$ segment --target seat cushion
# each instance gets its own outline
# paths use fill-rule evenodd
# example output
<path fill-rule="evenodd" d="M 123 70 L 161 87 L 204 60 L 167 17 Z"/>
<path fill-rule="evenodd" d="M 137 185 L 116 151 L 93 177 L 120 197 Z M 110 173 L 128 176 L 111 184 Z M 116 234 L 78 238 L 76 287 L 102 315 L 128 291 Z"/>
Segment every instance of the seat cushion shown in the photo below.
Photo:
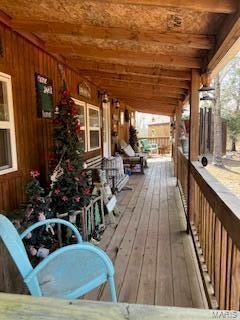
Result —
<path fill-rule="evenodd" d="M 56 257 L 50 262 L 47 265 L 38 275 L 38 279 L 43 296 L 67 298 L 74 292 L 81 288 L 90 282 L 93 284 L 93 288 L 106 281 L 106 276 L 107 270 L 103 261 L 97 255 L 92 252 L 74 249 L 61 254 L 61 255 Z M 87 292 L 81 292 L 78 296 L 85 294 Z"/>
<path fill-rule="evenodd" d="M 126 155 L 130 157 L 131 157 L 135 156 L 135 152 L 130 145 L 126 145 L 128 146 L 123 149 L 123 150 Z"/>

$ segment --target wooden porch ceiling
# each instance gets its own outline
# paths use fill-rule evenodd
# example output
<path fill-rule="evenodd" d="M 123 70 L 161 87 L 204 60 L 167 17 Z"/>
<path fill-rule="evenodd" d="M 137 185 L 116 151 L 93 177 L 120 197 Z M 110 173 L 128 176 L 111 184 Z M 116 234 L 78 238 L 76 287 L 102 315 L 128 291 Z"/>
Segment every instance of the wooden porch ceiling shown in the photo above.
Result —
<path fill-rule="evenodd" d="M 95 0 L 88 1 L 68 0 L 36 1 L 19 0 L 13 1 L 1 0 L 0 7 L 3 13 L 1 19 L 8 17 L 8 23 L 13 29 L 26 35 L 34 36 L 44 49 L 57 55 L 64 61 L 104 90 L 138 110 L 146 110 L 152 112 L 172 114 L 178 105 L 189 93 L 191 81 L 191 69 L 199 69 L 202 73 L 208 69 L 213 70 L 232 45 L 240 35 L 240 5 L 238 0 L 203 0 L 199 1 L 191 0 L 109 0 L 105 1 Z M 167 98 L 174 98 L 175 102 L 169 105 Z M 166 101 L 159 102 L 158 98 L 166 98 Z"/>

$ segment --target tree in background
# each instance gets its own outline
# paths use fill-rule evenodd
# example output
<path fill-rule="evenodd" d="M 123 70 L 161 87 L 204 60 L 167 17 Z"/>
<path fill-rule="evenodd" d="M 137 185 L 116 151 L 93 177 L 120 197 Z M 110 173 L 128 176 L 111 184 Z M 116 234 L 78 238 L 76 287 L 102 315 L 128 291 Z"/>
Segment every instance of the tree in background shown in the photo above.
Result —
<path fill-rule="evenodd" d="M 229 130 L 231 141 L 232 139 L 232 144 L 231 151 L 236 151 L 236 148 L 237 138 L 240 134 L 240 112 L 239 110 L 232 113 L 228 112 L 229 113 L 225 114 L 225 118 L 227 121 L 227 125 Z"/>
<path fill-rule="evenodd" d="M 221 83 L 221 98 L 223 106 L 222 111 L 223 117 L 227 120 L 227 124 L 230 134 L 230 139 L 232 140 L 232 144 L 231 151 L 236 151 L 236 145 L 239 134 L 240 134 L 238 129 L 240 125 L 239 121 L 240 103 L 240 55 L 237 55 L 223 70 L 221 73 L 222 80 Z"/>
<path fill-rule="evenodd" d="M 130 125 L 129 130 L 129 143 L 135 152 L 138 152 L 138 145 L 137 130 L 134 126 Z"/>

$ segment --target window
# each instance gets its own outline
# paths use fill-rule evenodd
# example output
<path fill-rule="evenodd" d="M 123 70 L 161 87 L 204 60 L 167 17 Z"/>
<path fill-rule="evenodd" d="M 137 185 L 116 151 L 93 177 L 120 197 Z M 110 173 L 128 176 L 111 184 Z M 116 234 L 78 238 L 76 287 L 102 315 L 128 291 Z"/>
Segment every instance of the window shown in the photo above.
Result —
<path fill-rule="evenodd" d="M 123 125 L 124 125 L 124 121 L 125 123 L 124 119 L 125 121 L 124 116 L 124 111 L 121 111 L 120 116 L 120 124 Z"/>
<path fill-rule="evenodd" d="M 13 108 L 12 89 L 11 76 L 5 74 L 0 72 L 0 174 L 5 174 L 17 170 L 17 158 L 16 151 L 15 132 L 14 121 Z"/>
<path fill-rule="evenodd" d="M 91 151 L 100 148 L 101 144 L 101 139 L 100 120 L 100 112 L 99 108 L 89 104 L 87 104 L 88 116 L 88 151 Z"/>
<path fill-rule="evenodd" d="M 87 140 L 86 123 L 86 103 L 82 101 L 80 101 L 76 99 L 72 98 L 75 104 L 76 109 L 77 113 L 77 117 L 79 118 L 80 122 L 81 131 L 80 132 L 80 138 L 83 144 L 83 149 L 86 153 L 87 149 Z"/>

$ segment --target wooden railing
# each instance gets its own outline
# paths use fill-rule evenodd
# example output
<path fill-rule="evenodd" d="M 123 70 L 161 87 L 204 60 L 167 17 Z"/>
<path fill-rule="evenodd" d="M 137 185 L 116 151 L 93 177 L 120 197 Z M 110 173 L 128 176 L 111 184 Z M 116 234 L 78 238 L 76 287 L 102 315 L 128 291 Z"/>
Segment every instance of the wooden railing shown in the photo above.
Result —
<path fill-rule="evenodd" d="M 177 159 L 176 163 L 177 167 L 176 170 L 178 179 L 178 183 L 180 190 L 180 191 L 184 196 L 186 203 L 187 205 L 188 197 L 188 160 L 186 156 L 181 152 L 179 148 L 177 150 Z"/>
<path fill-rule="evenodd" d="M 23 320 L 37 319 L 54 320 L 63 319 L 61 320 L 74 319 L 83 320 L 87 319 L 96 320 L 106 319 L 111 320 L 127 320 L 136 319 L 163 320 L 167 319 L 172 320 L 178 319 L 195 320 L 221 318 L 240 318 L 240 313 L 235 311 L 230 312 L 226 311 L 188 308 L 166 307 L 147 305 L 141 305 L 122 303 L 115 303 L 88 301 L 79 299 L 75 300 L 69 300 L 49 298 L 42 298 L 20 295 L 4 294 L 0 293 L 0 301 L 1 319 L 14 320 L 20 318 Z"/>
<path fill-rule="evenodd" d="M 149 143 L 155 143 L 159 146 L 157 147 L 168 147 L 169 149 L 170 145 L 170 137 L 168 136 L 156 136 L 152 137 L 153 136 L 149 137 L 144 137 L 138 138 L 138 140 L 147 139 Z"/>
<path fill-rule="evenodd" d="M 193 236 L 200 260 L 202 268 L 202 273 L 205 279 L 205 284 L 207 289 L 213 289 L 213 296 L 209 295 L 209 302 L 214 304 L 214 297 L 220 309 L 236 310 L 240 310 L 240 200 L 211 175 L 199 162 L 194 162 L 188 163 L 188 159 L 184 156 L 180 149 L 177 150 L 177 173 L 178 183 L 186 199 L 189 191 L 191 195 L 189 205 L 191 206 L 189 219 Z M 188 189 L 188 164 L 190 172 L 190 192 Z"/>

